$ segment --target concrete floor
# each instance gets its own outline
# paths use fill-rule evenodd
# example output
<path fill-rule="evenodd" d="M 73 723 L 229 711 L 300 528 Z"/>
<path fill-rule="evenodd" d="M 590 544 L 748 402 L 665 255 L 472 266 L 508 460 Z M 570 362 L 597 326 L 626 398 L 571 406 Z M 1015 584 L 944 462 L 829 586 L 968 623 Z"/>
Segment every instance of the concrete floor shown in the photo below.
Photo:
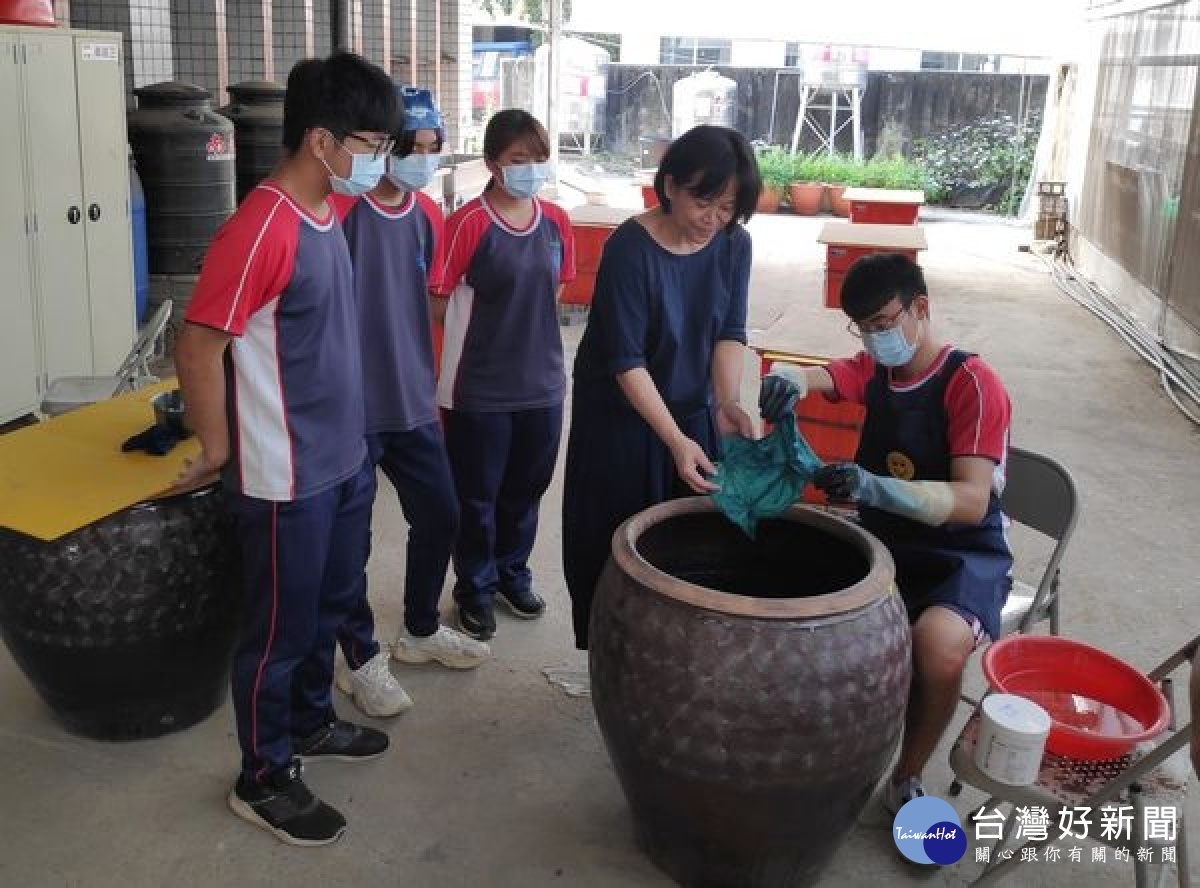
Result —
<path fill-rule="evenodd" d="M 544 675 L 546 668 L 582 669 L 586 662 L 571 646 L 568 604 L 559 565 L 559 485 L 546 498 L 534 565 L 538 586 L 551 602 L 546 618 L 529 624 L 502 617 L 493 661 L 469 674 L 396 666 L 396 674 L 418 703 L 413 711 L 386 725 L 394 747 L 382 760 L 357 766 L 327 763 L 308 768 L 309 785 L 345 813 L 351 827 L 340 844 L 321 850 L 292 849 L 233 817 L 224 803 L 238 760 L 230 706 L 183 734 L 115 746 L 76 739 L 62 730 L 6 653 L 0 651 L 0 770 L 0 886 L 284 885 L 450 886 L 664 886 L 670 884 L 634 847 L 626 806 L 602 746 L 588 699 L 568 696 Z M 1083 495 L 1082 517 L 1066 567 L 1064 631 L 1147 667 L 1198 630 L 1200 610 L 1195 601 L 1200 532 L 1200 435 L 1168 404 L 1152 374 L 1096 320 L 1055 291 L 1039 261 L 1015 249 L 1027 233 L 993 220 L 931 214 L 927 227 L 930 249 L 924 258 L 937 324 L 959 344 L 982 353 L 1003 374 L 1015 404 L 1014 441 L 1059 457 L 1073 470 Z M 839 316 L 820 307 L 821 261 L 815 220 L 777 216 L 752 220 L 756 256 L 751 319 L 758 342 L 830 355 L 853 347 Z M 935 872 L 917 871 L 899 861 L 881 813 L 872 805 L 841 849 L 824 885 L 964 885 L 981 871 L 970 851 L 960 864 Z M 376 510 L 372 594 L 384 632 L 395 631 L 404 526 L 394 498 L 384 493 Z M 1009 885 L 1104 886 L 1133 883 L 1130 865 L 1031 863 Z M 927 786 L 939 793 L 950 781 L 943 750 L 928 771 Z M 955 805 L 963 815 L 983 800 L 968 790 Z M 572 350 L 583 327 L 563 329 Z M 1189 808 L 1192 824 L 1200 823 L 1195 796 Z"/>

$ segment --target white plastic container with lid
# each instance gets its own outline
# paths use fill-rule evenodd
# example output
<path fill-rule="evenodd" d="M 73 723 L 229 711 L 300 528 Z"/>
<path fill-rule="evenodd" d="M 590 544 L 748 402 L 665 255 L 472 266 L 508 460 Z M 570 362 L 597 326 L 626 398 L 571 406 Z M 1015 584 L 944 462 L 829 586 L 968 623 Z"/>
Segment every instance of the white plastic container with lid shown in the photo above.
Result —
<path fill-rule="evenodd" d="M 1051 717 L 1041 706 L 1023 697 L 1007 694 L 991 694 L 982 701 L 979 732 L 975 750 L 975 763 L 986 775 L 999 782 L 1014 786 L 1031 784 L 1037 779 L 1047 737 L 1051 727 Z"/>

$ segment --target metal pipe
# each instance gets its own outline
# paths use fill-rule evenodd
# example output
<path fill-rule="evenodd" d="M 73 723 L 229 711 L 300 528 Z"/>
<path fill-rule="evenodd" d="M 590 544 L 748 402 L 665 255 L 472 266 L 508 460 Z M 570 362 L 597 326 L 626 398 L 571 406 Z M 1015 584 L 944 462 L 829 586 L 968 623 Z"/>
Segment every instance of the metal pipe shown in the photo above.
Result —
<path fill-rule="evenodd" d="M 391 40 L 392 40 L 391 0 L 382 0 L 381 39 L 381 64 L 390 77 L 392 73 Z"/>
<path fill-rule="evenodd" d="M 549 13 L 549 45 L 547 96 L 547 118 L 545 122 L 550 140 L 550 162 L 557 164 L 559 153 L 560 129 L 560 79 L 562 48 L 562 0 L 550 0 Z"/>
<path fill-rule="evenodd" d="M 273 13 L 273 0 L 262 0 L 261 7 L 263 51 L 263 80 L 273 81 L 275 77 L 273 38 L 274 34 Z"/>
<path fill-rule="evenodd" d="M 314 0 L 304 0 L 304 15 L 305 57 L 312 58 L 316 56 L 315 35 L 315 19 Z"/>
<path fill-rule="evenodd" d="M 345 49 L 345 29 L 343 21 L 344 9 L 343 0 L 329 0 L 330 28 L 331 48 L 335 50 Z"/>
<path fill-rule="evenodd" d="M 418 82 L 417 35 L 419 22 L 418 7 L 418 0 L 410 0 L 410 44 L 409 48 L 410 64 L 410 75 L 409 82 L 415 86 Z"/>
<path fill-rule="evenodd" d="M 781 69 L 776 69 L 774 76 L 774 82 L 768 131 L 767 138 L 767 144 L 774 145 L 774 126 L 776 113 L 779 84 L 779 78 L 781 73 Z"/>
<path fill-rule="evenodd" d="M 433 0 L 434 14 L 434 46 L 433 57 L 434 79 L 434 94 L 439 102 L 443 102 L 441 91 L 442 87 L 442 80 L 441 75 L 443 55 L 442 50 L 442 7 L 441 0 Z"/>

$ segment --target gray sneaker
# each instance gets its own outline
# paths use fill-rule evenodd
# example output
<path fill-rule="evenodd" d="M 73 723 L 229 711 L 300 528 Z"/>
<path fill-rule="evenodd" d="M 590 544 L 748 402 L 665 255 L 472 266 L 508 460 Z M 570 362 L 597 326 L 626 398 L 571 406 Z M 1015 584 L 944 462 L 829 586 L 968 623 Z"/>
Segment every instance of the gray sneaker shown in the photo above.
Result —
<path fill-rule="evenodd" d="M 447 626 L 440 626 L 432 635 L 424 637 L 414 636 L 405 629 L 401 631 L 393 646 L 392 655 L 398 661 L 410 664 L 419 664 L 433 661 L 452 669 L 467 669 L 476 667 L 491 656 L 489 644 L 473 639 Z"/>
<path fill-rule="evenodd" d="M 926 795 L 921 779 L 917 777 L 908 777 L 898 783 L 889 778 L 885 782 L 880 797 L 881 803 L 890 816 L 894 818 L 900 809 L 909 801 Z"/>

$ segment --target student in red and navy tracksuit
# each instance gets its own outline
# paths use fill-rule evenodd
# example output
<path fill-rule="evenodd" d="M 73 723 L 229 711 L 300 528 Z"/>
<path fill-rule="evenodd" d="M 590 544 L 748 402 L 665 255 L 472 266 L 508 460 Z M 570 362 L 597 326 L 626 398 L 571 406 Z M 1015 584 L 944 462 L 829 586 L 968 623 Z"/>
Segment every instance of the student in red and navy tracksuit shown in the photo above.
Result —
<path fill-rule="evenodd" d="M 787 415 L 804 392 L 817 391 L 867 407 L 856 462 L 823 466 L 813 481 L 834 499 L 858 503 L 862 524 L 887 545 L 896 563 L 897 583 L 912 622 L 914 675 L 900 755 L 891 779 L 885 783 L 881 801 L 893 814 L 906 802 L 924 794 L 920 775 L 954 714 L 959 698 L 962 672 L 970 653 L 982 640 L 1000 636 L 1001 612 L 1011 586 L 1011 559 L 1000 502 L 1007 460 L 1011 406 L 1001 380 L 984 361 L 937 338 L 931 330 L 929 297 L 921 268 L 902 254 L 880 254 L 859 259 L 846 274 L 840 296 L 852 331 L 863 339 L 864 351 L 851 358 L 804 370 L 776 365 L 764 380 L 760 397 L 763 416 L 774 422 Z"/>
<path fill-rule="evenodd" d="M 562 285 L 575 276 L 574 244 L 569 220 L 562 209 L 535 196 L 550 174 L 548 136 L 540 123 L 524 111 L 504 110 L 492 117 L 485 131 L 484 156 L 493 178 L 483 196 L 464 205 L 447 222 L 446 259 L 431 283 L 436 294 L 450 296 L 437 401 L 446 411 L 446 437 L 461 510 L 460 530 L 454 553 L 456 582 L 454 594 L 463 631 L 480 640 L 495 633 L 494 600 L 497 595 L 519 617 L 536 618 L 544 611 L 545 601 L 533 590 L 528 561 L 536 533 L 539 503 L 551 480 L 560 440 L 566 385 L 557 301 Z"/>
<path fill-rule="evenodd" d="M 438 166 L 444 136 L 441 117 L 428 90 L 397 87 L 405 115 L 384 177 L 374 191 L 356 201 L 338 201 L 354 267 L 365 393 L 367 442 L 371 463 L 381 468 L 396 490 L 409 527 L 404 594 L 404 626 L 397 636 L 390 656 L 407 664 L 435 661 L 452 668 L 476 667 L 491 654 L 488 646 L 440 624 L 439 603 L 458 524 L 458 505 L 435 400 L 435 371 L 428 275 L 440 258 L 443 217 L 437 205 L 422 191 Z M 366 714 L 378 717 L 400 714 L 413 703 L 389 671 L 389 656 L 376 641 L 365 572 L 359 585 L 358 603 L 338 634 L 348 669 L 337 671 L 337 684 Z"/>
<path fill-rule="evenodd" d="M 382 174 L 399 118 L 394 86 L 383 70 L 348 52 L 296 64 L 288 78 L 283 127 L 285 157 L 267 180 L 248 195 L 211 244 L 176 347 L 176 364 L 190 423 L 199 438 L 201 453 L 179 480 L 182 488 L 220 470 L 240 540 L 245 598 L 240 641 L 234 659 L 232 690 L 243 766 L 228 801 L 235 814 L 297 846 L 334 842 L 346 828 L 342 814 L 313 796 L 302 781 L 299 760 L 323 757 L 345 760 L 374 758 L 388 747 L 387 735 L 337 719 L 331 699 L 336 629 L 345 621 L 366 562 L 375 477 L 365 446 L 361 365 L 350 253 L 329 197 L 331 190 L 352 196 L 372 189 Z"/>

